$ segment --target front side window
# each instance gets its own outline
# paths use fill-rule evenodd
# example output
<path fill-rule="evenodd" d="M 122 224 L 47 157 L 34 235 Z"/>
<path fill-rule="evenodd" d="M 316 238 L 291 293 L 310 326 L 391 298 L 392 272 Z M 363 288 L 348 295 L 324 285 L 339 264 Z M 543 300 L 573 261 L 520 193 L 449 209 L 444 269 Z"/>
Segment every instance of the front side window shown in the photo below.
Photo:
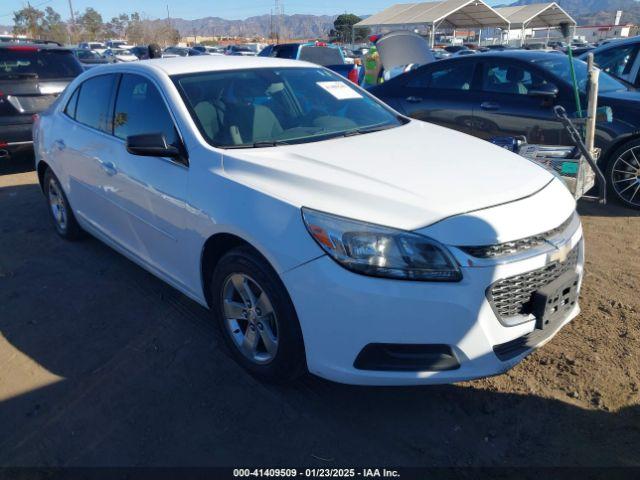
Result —
<path fill-rule="evenodd" d="M 100 75 L 89 79 L 83 82 L 80 88 L 77 104 L 75 111 L 75 120 L 90 127 L 103 131 L 111 134 L 110 107 L 115 75 Z"/>
<path fill-rule="evenodd" d="M 607 49 L 595 54 L 594 59 L 597 65 L 604 71 L 615 76 L 621 76 L 630 73 L 637 55 L 640 49 L 640 45 L 629 45 Z"/>
<path fill-rule="evenodd" d="M 124 140 L 129 136 L 144 134 L 163 134 L 168 144 L 178 146 L 179 142 L 177 133 L 172 119 L 160 94 L 151 81 L 138 75 L 123 74 L 117 94 L 114 116 L 114 135 Z"/>
<path fill-rule="evenodd" d="M 568 58 L 556 55 L 547 56 L 543 59 L 534 61 L 535 64 L 559 78 L 567 84 L 572 84 L 571 72 Z M 600 72 L 598 93 L 603 93 L 629 90 L 626 86 L 605 72 Z M 574 63 L 576 77 L 579 89 L 582 93 L 586 93 L 588 78 L 587 64 L 577 59 Z"/>
<path fill-rule="evenodd" d="M 279 58 L 294 59 L 296 58 L 298 51 L 298 46 L 294 44 L 284 44 L 282 45 L 278 45 L 274 46 L 270 54 L 270 56 Z"/>
<path fill-rule="evenodd" d="M 543 85 L 547 83 L 545 79 L 529 70 L 518 65 L 499 63 L 486 63 L 484 70 L 482 86 L 484 92 L 489 92 L 506 94 L 527 95 L 530 90 Z"/>
<path fill-rule="evenodd" d="M 400 126 L 405 122 L 381 103 L 356 89 L 340 76 L 322 68 L 265 68 L 249 70 L 211 72 L 178 75 L 174 79 L 195 121 L 206 140 L 215 146 L 226 148 L 241 148 L 282 144 L 312 142 L 339 136 L 354 135 Z"/>
<path fill-rule="evenodd" d="M 470 90 L 473 78 L 475 62 L 458 62 L 454 63 L 443 64 L 441 68 L 437 69 L 419 70 L 414 73 L 407 86 L 411 88 L 425 88 L 445 90 L 461 90 L 466 91 Z"/>

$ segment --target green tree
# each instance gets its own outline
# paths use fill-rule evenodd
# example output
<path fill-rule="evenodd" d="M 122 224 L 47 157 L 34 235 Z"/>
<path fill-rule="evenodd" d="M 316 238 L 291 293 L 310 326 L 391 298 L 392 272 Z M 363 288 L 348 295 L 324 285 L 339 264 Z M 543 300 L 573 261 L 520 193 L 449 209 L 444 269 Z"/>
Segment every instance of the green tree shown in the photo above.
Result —
<path fill-rule="evenodd" d="M 129 14 L 123 13 L 113 18 L 105 25 L 105 35 L 107 38 L 116 39 L 124 38 L 126 34 L 127 27 L 129 23 Z"/>
<path fill-rule="evenodd" d="M 14 22 L 13 33 L 21 35 L 26 35 L 32 38 L 40 38 L 43 33 L 43 28 L 45 13 L 42 11 L 34 7 L 29 6 L 14 12 Z"/>
<path fill-rule="evenodd" d="M 49 6 L 45 8 L 42 31 L 42 35 L 48 40 L 52 40 L 61 43 L 68 42 L 69 36 L 66 23 L 62 19 L 61 15 Z"/>
<path fill-rule="evenodd" d="M 137 12 L 133 12 L 130 17 L 125 31 L 126 37 L 129 43 L 136 44 L 144 43 L 143 42 L 145 34 L 143 22 L 139 13 Z"/>
<path fill-rule="evenodd" d="M 96 40 L 102 38 L 102 35 L 104 28 L 102 16 L 95 9 L 88 7 L 82 15 L 76 20 L 82 29 L 81 37 L 85 40 Z"/>
<path fill-rule="evenodd" d="M 334 20 L 334 29 L 330 32 L 330 36 L 341 42 L 350 43 L 352 40 L 352 32 L 353 30 L 354 37 L 354 41 L 359 42 L 367 38 L 370 34 L 370 28 L 360 28 L 352 30 L 352 26 L 361 21 L 361 18 L 353 14 L 341 14 Z"/>

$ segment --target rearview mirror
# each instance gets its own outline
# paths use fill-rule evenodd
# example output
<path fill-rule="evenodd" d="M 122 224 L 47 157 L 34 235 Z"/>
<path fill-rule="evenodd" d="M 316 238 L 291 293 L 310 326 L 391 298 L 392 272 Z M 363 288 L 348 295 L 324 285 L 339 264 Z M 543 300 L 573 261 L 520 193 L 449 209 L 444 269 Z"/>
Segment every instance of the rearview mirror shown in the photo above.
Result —
<path fill-rule="evenodd" d="M 181 156 L 181 153 L 179 149 L 172 145 L 167 144 L 165 136 L 162 134 L 157 133 L 155 134 L 144 134 L 128 136 L 126 139 L 126 150 L 133 155 L 146 156 L 177 158 Z"/>
<path fill-rule="evenodd" d="M 532 87 L 528 92 L 528 95 L 534 97 L 541 97 L 549 99 L 557 97 L 559 93 L 559 89 L 554 85 L 547 83 L 543 84 Z"/>

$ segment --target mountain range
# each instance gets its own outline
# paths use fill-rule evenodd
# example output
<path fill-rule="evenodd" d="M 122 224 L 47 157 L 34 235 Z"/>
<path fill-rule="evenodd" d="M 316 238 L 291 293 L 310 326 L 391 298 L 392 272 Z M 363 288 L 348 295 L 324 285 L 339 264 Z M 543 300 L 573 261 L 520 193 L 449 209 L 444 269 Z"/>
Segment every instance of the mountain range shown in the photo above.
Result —
<path fill-rule="evenodd" d="M 281 38 L 320 38 L 325 37 L 333 27 L 333 22 L 337 16 L 296 14 L 274 17 L 267 15 L 249 17 L 243 20 L 228 20 L 218 17 L 207 17 L 191 20 L 176 18 L 171 19 L 172 26 L 178 29 L 182 36 L 228 36 L 257 37 L 269 37 L 272 32 L 278 31 Z M 640 24 L 640 0 L 556 0 L 558 4 L 576 19 L 579 25 L 608 24 L 613 23 L 616 10 L 623 10 L 622 22 Z M 540 2 L 545 0 L 519 0 L 510 5 L 526 5 Z M 0 26 L 1 32 L 12 28 Z M 166 20 L 154 20 L 158 22 Z"/>

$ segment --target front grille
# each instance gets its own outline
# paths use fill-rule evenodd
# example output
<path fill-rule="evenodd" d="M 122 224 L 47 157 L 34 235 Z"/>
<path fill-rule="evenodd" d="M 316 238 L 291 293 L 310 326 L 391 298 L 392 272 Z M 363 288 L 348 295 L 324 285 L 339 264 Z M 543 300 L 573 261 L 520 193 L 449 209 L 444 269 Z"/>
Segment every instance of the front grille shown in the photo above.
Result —
<path fill-rule="evenodd" d="M 565 273 L 577 269 L 579 250 L 577 245 L 568 255 L 564 262 L 555 262 L 537 270 L 499 280 L 487 289 L 487 298 L 497 316 L 500 320 L 521 315 L 528 315 L 531 311 L 531 301 L 533 293 L 552 282 Z"/>
<path fill-rule="evenodd" d="M 476 246 L 462 246 L 458 248 L 470 255 L 477 258 L 494 258 L 502 256 L 516 254 L 536 247 L 545 244 L 547 240 L 561 233 L 569 227 L 575 215 L 571 215 L 567 220 L 557 227 L 544 233 L 509 242 L 494 245 Z"/>

